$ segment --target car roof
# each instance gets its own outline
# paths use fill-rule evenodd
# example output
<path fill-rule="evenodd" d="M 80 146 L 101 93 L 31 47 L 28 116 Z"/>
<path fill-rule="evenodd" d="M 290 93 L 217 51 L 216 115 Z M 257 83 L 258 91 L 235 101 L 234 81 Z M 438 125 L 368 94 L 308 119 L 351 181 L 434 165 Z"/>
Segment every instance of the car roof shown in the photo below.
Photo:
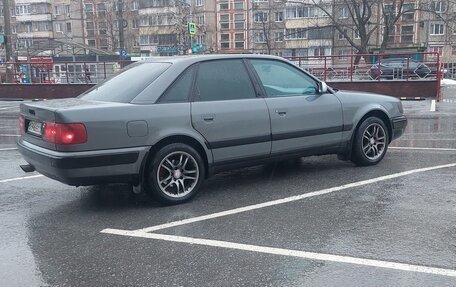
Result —
<path fill-rule="evenodd" d="M 211 60 L 232 59 L 246 58 L 251 59 L 266 59 L 285 60 L 281 57 L 268 55 L 248 54 L 212 54 L 208 55 L 196 55 L 174 56 L 168 56 L 170 57 L 165 56 L 149 58 L 141 62 L 152 62 L 175 63 L 179 63 L 188 65 L 199 62 Z"/>

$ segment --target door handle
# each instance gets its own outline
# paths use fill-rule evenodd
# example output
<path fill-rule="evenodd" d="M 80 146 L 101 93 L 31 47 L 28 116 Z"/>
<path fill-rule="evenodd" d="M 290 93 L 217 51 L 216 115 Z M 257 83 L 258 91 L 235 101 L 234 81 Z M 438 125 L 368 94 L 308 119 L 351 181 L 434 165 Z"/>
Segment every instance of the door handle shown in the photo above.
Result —
<path fill-rule="evenodd" d="M 210 122 L 214 120 L 215 118 L 215 114 L 204 114 L 203 116 L 202 114 L 202 119 L 207 122 Z"/>
<path fill-rule="evenodd" d="M 275 112 L 280 116 L 285 116 L 287 112 L 287 110 L 285 109 L 276 109 Z"/>

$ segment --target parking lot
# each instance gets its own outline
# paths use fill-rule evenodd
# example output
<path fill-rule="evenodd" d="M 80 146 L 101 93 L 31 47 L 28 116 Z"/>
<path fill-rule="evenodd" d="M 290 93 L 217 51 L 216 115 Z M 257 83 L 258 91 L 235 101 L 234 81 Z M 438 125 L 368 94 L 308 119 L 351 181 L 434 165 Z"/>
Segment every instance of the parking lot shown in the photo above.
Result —
<path fill-rule="evenodd" d="M 193 201 L 182 205 L 165 207 L 141 195 L 132 194 L 130 185 L 115 185 L 76 188 L 64 185 L 35 173 L 25 174 L 18 165 L 25 163 L 15 148 L 19 102 L 0 102 L 0 215 L 2 219 L 0 234 L 0 282 L 5 286 L 456 286 L 456 103 L 438 102 L 436 112 L 430 111 L 431 101 L 403 102 L 409 124 L 405 134 L 393 143 L 383 161 L 373 167 L 357 167 L 350 162 L 339 161 L 336 155 L 312 157 L 220 173 L 206 181 L 201 191 Z"/>

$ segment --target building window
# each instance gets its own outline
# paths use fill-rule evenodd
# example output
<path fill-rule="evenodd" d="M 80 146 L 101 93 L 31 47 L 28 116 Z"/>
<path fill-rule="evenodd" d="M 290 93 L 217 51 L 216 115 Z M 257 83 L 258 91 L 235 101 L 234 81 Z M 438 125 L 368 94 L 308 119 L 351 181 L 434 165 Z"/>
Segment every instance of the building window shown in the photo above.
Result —
<path fill-rule="evenodd" d="M 225 30 L 229 29 L 229 23 L 228 22 L 226 23 L 220 23 L 220 28 L 221 30 Z"/>
<path fill-rule="evenodd" d="M 234 3 L 234 9 L 237 10 L 243 10 L 244 8 L 244 3 L 242 2 L 237 2 L 239 3 Z"/>
<path fill-rule="evenodd" d="M 61 5 L 57 5 L 55 6 L 54 7 L 54 14 L 56 15 L 60 15 L 61 13 Z"/>
<path fill-rule="evenodd" d="M 308 6 L 297 6 L 293 7 L 288 7 L 286 10 L 286 18 L 289 19 L 307 18 L 311 17 L 315 17 L 319 16 L 316 9 L 314 7 Z"/>
<path fill-rule="evenodd" d="M 220 17 L 220 21 L 223 22 L 228 22 L 229 20 L 229 16 L 231 15 L 227 14 L 221 14 Z"/>
<path fill-rule="evenodd" d="M 401 29 L 401 34 L 413 34 L 413 25 L 410 25 L 406 26 L 402 26 Z"/>
<path fill-rule="evenodd" d="M 205 23 L 205 19 L 204 15 L 200 15 L 202 16 L 198 16 L 197 15 L 196 20 L 197 25 L 204 25 Z"/>
<path fill-rule="evenodd" d="M 313 57 L 314 56 L 326 56 L 331 54 L 331 48 L 327 47 L 316 47 L 312 49 L 314 53 Z"/>
<path fill-rule="evenodd" d="M 456 46 L 452 46 L 452 55 L 456 55 Z"/>
<path fill-rule="evenodd" d="M 431 46 L 430 48 L 430 52 L 440 53 L 438 54 L 442 55 L 443 50 L 443 46 Z"/>
<path fill-rule="evenodd" d="M 224 44 L 222 41 L 221 45 L 221 49 L 229 49 L 230 48 L 229 43 L 230 42 L 225 42 Z"/>
<path fill-rule="evenodd" d="M 235 29 L 238 30 L 242 30 L 246 27 L 245 26 L 244 22 L 235 22 Z"/>
<path fill-rule="evenodd" d="M 66 23 L 66 32 L 72 32 L 72 27 L 70 22 Z"/>
<path fill-rule="evenodd" d="M 62 23 L 56 23 L 55 26 L 55 31 L 58 32 L 63 32 L 63 31 L 62 27 L 63 29 Z"/>
<path fill-rule="evenodd" d="M 275 32 L 274 35 L 274 41 L 277 42 L 283 42 L 284 38 L 284 32 L 282 31 L 280 32 Z"/>
<path fill-rule="evenodd" d="M 65 5 L 65 10 L 66 16 L 68 16 L 69 18 L 71 10 L 71 6 L 69 5 Z"/>
<path fill-rule="evenodd" d="M 230 41 L 230 34 L 221 34 L 221 41 Z"/>
<path fill-rule="evenodd" d="M 414 14 L 413 12 L 411 13 L 404 13 L 402 16 L 402 20 L 405 21 L 413 21 L 414 19 Z"/>
<path fill-rule="evenodd" d="M 344 40 L 345 38 L 344 33 L 347 34 L 347 30 L 345 29 L 342 31 L 345 33 L 339 32 L 338 39 L 340 40 Z"/>
<path fill-rule="evenodd" d="M 283 20 L 283 12 L 275 12 L 275 21 L 278 22 L 282 22 Z"/>
<path fill-rule="evenodd" d="M 354 39 L 360 39 L 361 37 L 360 36 L 359 29 L 355 28 L 353 32 L 354 34 Z"/>
<path fill-rule="evenodd" d="M 244 41 L 244 33 L 235 33 L 235 41 Z"/>
<path fill-rule="evenodd" d="M 444 25 L 442 24 L 436 23 L 432 23 L 431 26 L 431 30 L 430 34 L 433 35 L 444 35 Z"/>
<path fill-rule="evenodd" d="M 401 35 L 401 43 L 413 43 L 413 35 Z"/>
<path fill-rule="evenodd" d="M 244 42 L 235 42 L 235 48 L 238 49 L 244 49 L 245 45 L 244 46 Z"/>
<path fill-rule="evenodd" d="M 16 5 L 15 8 L 15 15 L 20 15 L 31 14 L 32 10 L 32 8 L 30 4 L 25 4 L 27 5 Z"/>
<path fill-rule="evenodd" d="M 255 32 L 254 35 L 254 42 L 257 43 L 264 43 L 266 42 L 266 38 L 264 33 L 262 32 Z"/>
<path fill-rule="evenodd" d="M 244 15 L 243 13 L 241 14 L 234 14 L 234 19 L 235 21 L 239 21 L 244 20 Z"/>
<path fill-rule="evenodd" d="M 431 4 L 431 8 L 434 12 L 438 13 L 442 13 L 446 11 L 446 1 L 432 1 Z"/>
<path fill-rule="evenodd" d="M 229 3 L 221 3 L 220 6 L 220 10 L 228 10 L 229 8 Z"/>
<path fill-rule="evenodd" d="M 344 62 L 348 61 L 348 57 L 344 56 L 350 54 L 350 51 L 348 50 L 339 50 L 338 53 L 339 57 L 338 58 L 339 62 Z"/>
<path fill-rule="evenodd" d="M 133 19 L 132 22 L 132 28 L 134 29 L 138 29 L 139 27 L 139 19 Z"/>
<path fill-rule="evenodd" d="M 138 10 L 139 6 L 138 0 L 134 0 L 132 3 L 132 10 Z"/>
<path fill-rule="evenodd" d="M 259 23 L 266 22 L 268 21 L 268 13 L 264 12 L 256 12 L 254 16 L 254 21 L 257 22 L 261 22 Z"/>
<path fill-rule="evenodd" d="M 303 28 L 294 28 L 292 29 L 288 29 L 286 30 L 285 39 L 288 40 L 303 39 L 307 39 L 308 35 L 308 33 L 307 29 Z"/>
<path fill-rule="evenodd" d="M 347 19 L 349 16 L 349 12 L 348 7 L 344 6 L 342 7 L 340 7 L 339 14 L 339 19 Z"/>

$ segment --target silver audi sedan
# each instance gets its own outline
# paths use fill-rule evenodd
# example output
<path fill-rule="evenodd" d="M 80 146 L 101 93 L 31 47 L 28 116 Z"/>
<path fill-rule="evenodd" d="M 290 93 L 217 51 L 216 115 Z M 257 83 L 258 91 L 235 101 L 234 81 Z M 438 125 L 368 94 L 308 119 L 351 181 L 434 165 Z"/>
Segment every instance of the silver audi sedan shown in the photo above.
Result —
<path fill-rule="evenodd" d="M 133 184 L 135 192 L 144 191 L 165 204 L 176 204 L 190 200 L 198 191 L 205 178 L 219 171 L 278 160 L 314 155 L 337 154 L 341 160 L 350 160 L 359 166 L 376 165 L 384 157 L 390 142 L 402 134 L 407 123 L 400 100 L 392 97 L 359 92 L 348 92 L 331 89 L 323 82 L 280 57 L 255 55 L 209 55 L 171 58 L 165 57 L 132 64 L 110 79 L 97 85 L 77 98 L 25 103 L 21 105 L 19 122 L 21 134 L 18 144 L 19 150 L 28 164 L 21 166 L 24 171 L 37 171 L 53 179 L 75 186 L 117 182 Z"/>

